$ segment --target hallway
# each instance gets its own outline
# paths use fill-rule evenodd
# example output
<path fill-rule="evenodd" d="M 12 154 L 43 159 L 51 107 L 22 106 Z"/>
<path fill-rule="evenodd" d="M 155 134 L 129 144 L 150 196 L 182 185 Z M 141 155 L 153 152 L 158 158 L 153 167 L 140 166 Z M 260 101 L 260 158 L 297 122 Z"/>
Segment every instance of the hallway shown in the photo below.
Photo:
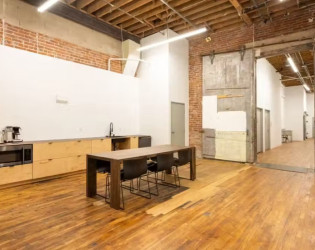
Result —
<path fill-rule="evenodd" d="M 257 163 L 281 165 L 282 166 L 288 166 L 301 168 L 308 169 L 314 169 L 314 138 L 299 142 L 285 143 L 280 146 L 270 150 L 263 153 L 258 154 L 257 159 Z"/>

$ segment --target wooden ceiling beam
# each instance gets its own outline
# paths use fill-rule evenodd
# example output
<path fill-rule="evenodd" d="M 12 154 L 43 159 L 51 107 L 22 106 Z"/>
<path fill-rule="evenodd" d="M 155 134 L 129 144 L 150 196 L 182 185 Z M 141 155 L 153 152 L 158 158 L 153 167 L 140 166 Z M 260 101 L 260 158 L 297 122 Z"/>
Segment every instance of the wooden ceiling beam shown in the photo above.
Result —
<path fill-rule="evenodd" d="M 220 26 L 220 30 L 226 30 L 235 28 L 240 27 L 245 25 L 243 21 L 242 20 L 241 21 L 239 17 L 235 12 L 235 17 L 230 20 L 229 20 L 222 22 L 217 23 L 215 29 L 212 25 L 211 27 L 215 32 Z M 155 32 L 149 31 L 144 34 L 146 36 L 153 34 Z M 176 30 L 174 31 L 180 34 L 183 33 L 183 29 L 182 31 L 176 31 Z M 185 32 L 190 31 L 192 30 L 185 30 Z"/>
<path fill-rule="evenodd" d="M 199 16 L 203 16 L 208 13 L 209 14 L 213 13 L 216 11 L 221 11 L 227 8 L 231 7 L 230 4 L 219 2 L 215 2 L 207 5 L 201 6 L 196 6 L 192 9 L 187 9 L 186 11 L 182 11 L 183 15 L 184 15 L 191 19 L 195 19 L 199 17 Z M 137 24 L 126 28 L 131 31 L 134 30 L 141 28 L 142 27 Z M 180 20 L 180 18 L 179 17 L 175 15 L 169 23 L 171 23 Z M 167 13 L 163 12 L 162 14 L 161 12 L 160 18 L 163 20 L 167 18 Z M 147 19 L 145 20 L 152 21 L 154 20 L 158 17 L 154 16 Z M 215 10 L 215 11 L 212 10 L 216 9 Z"/>
<path fill-rule="evenodd" d="M 196 25 L 203 24 L 210 21 L 214 20 L 219 19 L 223 17 L 231 18 L 232 14 L 235 14 L 235 11 L 233 7 L 229 6 L 226 8 L 230 8 L 225 10 L 226 16 L 222 16 L 225 15 L 221 12 L 218 12 L 214 10 L 206 10 L 205 12 L 201 12 L 187 17 Z M 183 29 L 187 29 L 187 26 L 182 22 L 178 22 L 178 19 L 168 23 L 167 26 L 172 29 L 177 29 L 175 28 L 182 27 Z M 146 27 L 143 28 L 135 30 L 131 30 L 129 31 L 134 32 L 137 34 L 144 32 L 148 30 Z M 160 28 L 160 25 L 155 26 Z"/>
<path fill-rule="evenodd" d="M 178 16 L 171 10 L 158 0 L 139 0 L 135 1 L 131 0 L 61 0 L 84 13 L 88 13 L 95 16 L 100 21 L 122 29 L 139 36 L 143 36 L 160 31 L 168 27 L 180 33 L 190 30 L 190 27 Z M 252 0 L 168 0 L 167 2 L 186 18 L 198 26 L 209 25 L 215 30 L 243 26 L 240 24 L 250 25 L 254 22 L 257 23 L 262 21 L 257 10 L 251 10 L 253 5 Z M 292 13 L 299 10 L 295 0 L 286 0 L 285 2 L 275 1 L 268 2 L 268 12 L 275 23 L 278 16 L 285 15 L 287 12 Z"/>
<path fill-rule="evenodd" d="M 195 24 L 199 25 L 199 24 L 201 25 L 205 23 L 209 24 L 211 26 L 212 30 L 217 24 L 232 20 L 232 22 L 234 22 L 236 21 L 238 16 L 237 15 L 234 11 L 234 14 L 231 10 L 231 13 L 226 16 L 211 17 L 211 18 L 208 17 L 204 17 L 194 21 L 197 23 Z M 185 27 L 179 25 L 173 28 L 176 32 L 181 32 L 185 30 Z"/>
<path fill-rule="evenodd" d="M 85 13 L 62 2 L 58 2 L 47 11 L 61 17 L 72 21 L 99 32 L 105 34 L 118 40 L 121 40 L 121 35 L 125 39 L 129 39 L 139 43 L 140 39 L 136 36 L 125 31 L 121 32 L 121 30 L 100 20 Z M 23 0 L 23 1 L 37 7 L 43 2 L 40 0 Z"/>
<path fill-rule="evenodd" d="M 94 1 L 95 0 L 77 0 L 75 4 L 75 6 L 79 9 L 81 9 L 85 7 Z"/>
<path fill-rule="evenodd" d="M 203 11 L 191 16 L 191 20 L 193 20 L 196 25 L 202 25 L 211 21 L 214 20 L 225 17 L 231 18 L 235 13 L 235 10 L 230 5 L 226 5 L 223 9 L 221 5 L 220 7 L 220 11 L 209 10 Z M 171 28 L 176 28 L 179 26 L 177 25 L 172 25 L 171 23 Z"/>
<path fill-rule="evenodd" d="M 237 10 L 238 14 L 241 18 L 247 25 L 251 25 L 252 24 L 252 20 L 251 19 L 248 15 L 243 13 L 243 9 L 241 5 L 238 0 L 229 0 L 230 2 L 235 8 Z"/>
<path fill-rule="evenodd" d="M 155 4 L 151 1 L 153 0 L 140 0 L 135 3 L 131 2 L 128 6 L 124 7 L 124 11 L 129 12 L 130 12 L 147 4 L 153 5 Z M 105 17 L 102 17 L 103 20 L 107 22 L 111 22 L 110 21 L 115 19 L 123 15 L 124 15 L 124 13 L 116 10 L 109 14 Z"/>
<path fill-rule="evenodd" d="M 225 17 L 214 19 L 213 18 L 213 23 L 216 24 L 232 20 L 232 22 L 234 22 L 238 21 L 242 22 L 239 18 L 235 11 L 234 12 L 233 16 L 229 16 L 231 15 Z M 188 32 L 194 29 L 189 26 L 185 26 L 185 23 L 182 22 L 181 24 L 174 28 L 172 28 L 172 30 L 178 33 Z M 149 30 L 143 33 L 146 35 L 149 33 L 150 35 L 151 31 Z M 139 35 L 137 36 L 141 36 L 141 33 L 136 33 L 134 33 Z M 164 30 L 167 27 L 163 27 Z M 213 27 L 211 24 L 211 28 Z"/>
<path fill-rule="evenodd" d="M 96 0 L 87 7 L 86 12 L 89 12 L 87 13 L 91 14 L 97 11 L 107 5 L 108 5 L 107 1 L 108 2 L 110 3 L 114 1 L 112 0 L 105 1 L 103 0 Z"/>
<path fill-rule="evenodd" d="M 66 0 L 64 1 L 68 4 L 71 4 L 75 2 L 77 0 Z"/>
<path fill-rule="evenodd" d="M 159 1 L 155 1 L 154 6 L 154 7 L 149 5 L 142 8 L 140 10 L 136 10 L 130 13 L 131 14 L 136 16 L 141 19 L 145 20 L 153 16 L 163 13 L 167 8 Z M 131 25 L 137 23 L 132 20 L 129 19 L 132 19 L 128 16 L 123 16 L 121 17 L 116 19 L 111 22 L 112 23 L 116 25 L 121 23 L 123 27 L 126 27 Z M 183 4 L 188 3 L 192 0 L 173 0 L 175 1 L 170 1 L 174 7 L 177 7 Z"/>
<path fill-rule="evenodd" d="M 95 16 L 99 18 L 100 18 L 113 11 L 120 8 L 125 5 L 133 1 L 134 0 L 116 0 L 111 3 L 111 5 L 104 6 L 104 7 L 96 11 Z"/>
<path fill-rule="evenodd" d="M 272 50 L 267 51 L 263 52 L 261 52 L 260 57 L 268 57 L 278 55 L 282 55 L 288 53 L 293 53 L 305 50 L 312 50 L 313 48 L 313 43 L 308 43 L 306 44 L 299 45 L 295 46 L 292 46 L 288 48 Z"/>
<path fill-rule="evenodd" d="M 288 13 L 290 13 L 296 11 L 296 2 L 287 2 L 285 6 L 286 6 L 285 8 L 284 6 L 279 4 L 279 2 L 275 3 L 271 2 L 269 6 L 270 14 L 272 19 L 280 15 L 285 15 Z M 250 16 L 253 22 L 261 21 L 261 16 L 256 12 L 255 12 L 250 15 Z"/>

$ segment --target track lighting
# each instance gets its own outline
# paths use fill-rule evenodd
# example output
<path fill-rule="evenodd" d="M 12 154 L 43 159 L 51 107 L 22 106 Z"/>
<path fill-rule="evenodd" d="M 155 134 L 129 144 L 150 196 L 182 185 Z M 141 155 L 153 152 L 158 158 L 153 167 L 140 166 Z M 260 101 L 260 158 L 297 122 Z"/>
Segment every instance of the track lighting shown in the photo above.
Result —
<path fill-rule="evenodd" d="M 291 67 L 296 74 L 298 71 L 298 69 L 295 64 L 291 56 L 288 56 L 287 59 Z"/>
<path fill-rule="evenodd" d="M 38 12 L 43 12 L 50 8 L 52 6 L 60 0 L 47 0 L 46 2 L 41 5 L 38 9 Z"/>
<path fill-rule="evenodd" d="M 141 51 L 142 51 L 156 47 L 173 42 L 186 38 L 199 34 L 203 33 L 207 31 L 207 28 L 203 27 L 205 28 L 203 28 L 193 31 L 180 35 L 176 36 L 166 40 L 149 45 L 141 47 L 138 49 L 136 50 Z"/>

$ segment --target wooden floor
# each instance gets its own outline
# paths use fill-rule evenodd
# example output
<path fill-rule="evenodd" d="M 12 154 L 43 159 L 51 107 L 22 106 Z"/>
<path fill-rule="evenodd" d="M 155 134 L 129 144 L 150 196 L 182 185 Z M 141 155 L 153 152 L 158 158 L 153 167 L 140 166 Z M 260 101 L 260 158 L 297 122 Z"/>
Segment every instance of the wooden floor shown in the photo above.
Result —
<path fill-rule="evenodd" d="M 305 168 L 314 169 L 314 139 L 309 139 L 302 142 L 285 143 L 280 146 L 262 153 L 258 154 L 258 160 L 257 158 L 258 163 L 269 163 L 273 164 L 291 166 Z"/>
<path fill-rule="evenodd" d="M 315 181 L 314 174 L 297 173 L 254 167 L 244 164 L 199 159 L 197 167 L 197 180 L 193 182 L 182 180 L 183 188 L 177 191 L 171 188 L 161 188 L 162 195 L 151 200 L 126 193 L 126 211 L 114 211 L 100 199 L 85 198 L 85 173 L 49 181 L 1 190 L 0 203 L 0 249 L 304 249 L 315 249 Z M 100 176 L 99 192 L 104 192 L 104 176 Z M 188 168 L 183 167 L 180 175 L 188 175 Z"/>

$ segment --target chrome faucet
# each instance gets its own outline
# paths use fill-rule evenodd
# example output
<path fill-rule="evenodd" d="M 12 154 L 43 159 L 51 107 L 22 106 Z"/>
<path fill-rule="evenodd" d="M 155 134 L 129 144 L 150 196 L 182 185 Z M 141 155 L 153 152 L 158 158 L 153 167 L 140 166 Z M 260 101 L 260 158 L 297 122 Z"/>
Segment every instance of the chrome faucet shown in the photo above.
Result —
<path fill-rule="evenodd" d="M 113 129 L 113 122 L 111 122 L 110 125 L 110 130 L 109 135 L 110 137 L 114 136 Z"/>

